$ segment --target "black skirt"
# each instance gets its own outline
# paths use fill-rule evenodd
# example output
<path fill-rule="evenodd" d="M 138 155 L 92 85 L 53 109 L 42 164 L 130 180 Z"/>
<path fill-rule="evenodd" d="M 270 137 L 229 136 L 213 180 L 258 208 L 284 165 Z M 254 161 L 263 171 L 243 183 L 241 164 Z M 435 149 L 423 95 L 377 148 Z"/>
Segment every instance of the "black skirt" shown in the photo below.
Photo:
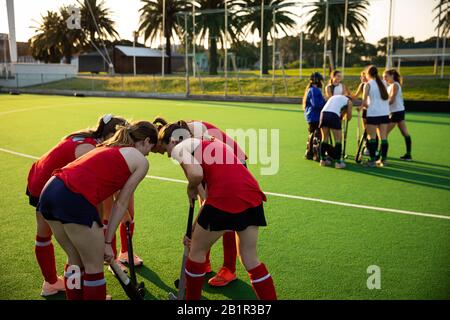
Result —
<path fill-rule="evenodd" d="M 29 204 L 34 207 L 37 208 L 38 203 L 39 201 L 39 197 L 36 197 L 32 195 L 31 194 L 27 186 L 26 193 L 27 197 L 28 195 L 29 200 Z"/>
<path fill-rule="evenodd" d="M 321 113 L 319 128 L 328 128 L 337 130 L 341 130 L 342 129 L 341 120 L 339 116 L 333 112 L 331 112 L 325 111 Z"/>
<path fill-rule="evenodd" d="M 97 208 L 87 201 L 85 197 L 80 194 L 72 192 L 71 190 L 67 188 L 62 180 L 56 177 L 52 177 L 47 184 L 41 194 L 37 209 L 44 217 L 47 220 L 59 221 L 64 224 L 73 223 L 92 227 L 93 223 L 97 222 L 99 226 L 103 226 Z"/>
<path fill-rule="evenodd" d="M 265 218 L 263 204 L 256 207 L 247 209 L 240 213 L 229 213 L 219 209 L 210 205 L 204 205 L 201 209 L 197 222 L 201 226 L 206 230 L 215 231 L 223 231 L 227 230 L 234 231 L 243 231 L 249 226 L 267 226 L 266 220 Z"/>

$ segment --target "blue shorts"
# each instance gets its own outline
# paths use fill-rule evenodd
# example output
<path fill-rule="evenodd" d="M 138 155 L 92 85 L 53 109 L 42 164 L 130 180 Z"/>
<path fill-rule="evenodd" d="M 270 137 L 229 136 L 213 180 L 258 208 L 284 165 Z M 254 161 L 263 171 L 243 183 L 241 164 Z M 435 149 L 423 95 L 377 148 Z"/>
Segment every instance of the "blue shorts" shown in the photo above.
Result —
<path fill-rule="evenodd" d="M 41 194 L 37 208 L 42 214 L 46 220 L 59 221 L 64 224 L 71 223 L 85 225 L 92 228 L 93 223 L 97 222 L 99 226 L 103 226 L 97 208 L 87 201 L 85 197 L 68 189 L 62 180 L 57 177 L 52 177 L 47 184 Z"/>
<path fill-rule="evenodd" d="M 389 117 L 390 116 L 383 116 L 369 117 L 369 115 L 366 119 L 366 124 L 371 125 L 376 125 L 387 124 L 390 122 Z"/>
<path fill-rule="evenodd" d="M 329 112 L 325 111 L 321 113 L 319 128 L 329 128 L 333 129 L 340 130 L 342 129 L 340 117 L 335 113 L 333 112 Z"/>
<path fill-rule="evenodd" d="M 390 122 L 393 123 L 398 123 L 404 120 L 405 120 L 405 112 L 404 110 L 402 111 L 394 112 L 390 114 Z"/>

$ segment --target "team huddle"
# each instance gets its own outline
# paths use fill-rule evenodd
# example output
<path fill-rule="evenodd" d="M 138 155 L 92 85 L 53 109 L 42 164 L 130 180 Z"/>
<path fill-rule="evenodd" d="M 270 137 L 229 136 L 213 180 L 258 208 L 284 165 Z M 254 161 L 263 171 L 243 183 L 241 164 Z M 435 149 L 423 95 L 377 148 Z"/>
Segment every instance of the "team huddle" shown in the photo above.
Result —
<path fill-rule="evenodd" d="M 356 93 L 352 94 L 342 82 L 342 74 L 338 71 L 333 71 L 330 76 L 330 80 L 325 89 L 325 98 L 322 94 L 323 78 L 320 73 L 313 73 L 310 78 L 310 82 L 305 92 L 303 104 L 309 132 L 305 159 L 319 161 L 321 166 L 329 166 L 335 161 L 335 168 L 345 168 L 345 145 L 348 122 L 352 117 L 352 109 L 362 95 L 358 108 L 358 114 L 362 113 L 362 123 L 364 130 L 364 149 L 369 159 L 364 165 L 368 167 L 382 167 L 387 165 L 387 158 L 389 145 L 388 136 L 394 127 L 398 126 L 405 140 L 406 154 L 399 159 L 411 162 L 411 138 L 408 132 L 405 121 L 405 110 L 402 92 L 402 79 L 397 70 L 391 69 L 385 71 L 382 80 L 378 73 L 378 69 L 374 66 L 368 66 L 361 74 L 361 82 Z M 342 128 L 344 120 L 345 126 L 344 134 Z M 344 151 L 342 142 L 344 136 Z M 334 136 L 334 146 L 331 141 Z M 358 161 L 359 155 L 354 157 Z"/>
<path fill-rule="evenodd" d="M 125 234 L 134 230 L 134 191 L 148 173 L 149 163 L 146 157 L 151 153 L 167 154 L 180 164 L 188 181 L 187 193 L 191 208 L 197 199 L 201 206 L 198 216 L 192 229 L 192 238 L 184 240 L 189 249 L 185 270 L 186 287 L 184 296 L 188 300 L 199 300 L 201 296 L 205 275 L 212 272 L 209 256 L 210 248 L 219 238 L 223 238 L 224 258 L 223 267 L 208 281 L 209 285 L 219 287 L 224 286 L 236 279 L 236 260 L 238 256 L 246 269 L 257 297 L 264 300 L 275 300 L 277 296 L 272 278 L 265 265 L 258 260 L 257 249 L 258 227 L 267 225 L 264 214 L 263 202 L 267 201 L 257 182 L 246 166 L 246 155 L 237 144 L 221 130 L 212 124 L 200 121 L 178 121 L 170 124 L 162 118 L 156 118 L 153 122 L 143 121 L 130 122 L 120 117 L 105 115 L 99 121 L 96 128 L 71 133 L 33 164 L 29 173 L 26 193 L 32 206 L 36 208 L 37 228 L 35 254 L 44 279 L 41 295 L 48 296 L 65 290 L 67 300 L 108 300 L 103 265 L 118 265 L 125 270 L 124 264 L 138 266 L 144 263 L 137 255 L 130 257 Z M 52 235 L 67 255 L 64 277 L 58 276 L 56 265 Z M 120 229 L 121 249 L 118 255 L 115 238 L 116 230 Z M 68 285 L 68 279 L 76 277 L 80 280 L 80 286 Z"/>

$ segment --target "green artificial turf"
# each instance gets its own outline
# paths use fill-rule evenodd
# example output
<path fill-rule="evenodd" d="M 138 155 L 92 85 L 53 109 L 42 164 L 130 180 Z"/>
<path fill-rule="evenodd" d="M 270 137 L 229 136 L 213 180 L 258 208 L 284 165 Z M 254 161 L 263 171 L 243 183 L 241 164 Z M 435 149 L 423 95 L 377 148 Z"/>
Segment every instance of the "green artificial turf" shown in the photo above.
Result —
<path fill-rule="evenodd" d="M 280 159 L 279 173 L 271 176 L 261 176 L 259 164 L 249 166 L 263 189 L 269 192 L 349 203 L 450 216 L 450 152 L 445 139 L 450 135 L 450 115 L 443 114 L 407 113 L 407 123 L 412 137 L 414 162 L 406 163 L 395 160 L 405 152 L 403 140 L 397 128 L 390 136 L 390 165 L 385 168 L 368 169 L 357 165 L 349 158 L 347 169 L 320 168 L 317 163 L 304 160 L 303 156 L 307 134 L 305 120 L 296 105 L 132 99 L 86 98 L 24 95 L 16 96 L 0 95 L 0 147 L 29 155 L 40 156 L 52 147 L 66 134 L 94 124 L 100 115 L 111 113 L 129 118 L 150 120 L 159 114 L 169 120 L 196 119 L 208 121 L 222 128 L 253 128 L 280 129 L 279 151 Z M 268 195 L 265 207 L 268 226 L 260 230 L 259 255 L 271 271 L 280 299 L 450 299 L 450 220 L 343 206 Z M 188 208 L 184 183 L 145 179 L 136 192 L 136 230 L 134 240 L 135 252 L 144 259 L 145 265 L 138 269 L 138 281 L 145 281 L 148 299 L 166 299 L 168 290 L 174 291 L 173 282 L 178 276 L 183 249 L 182 240 Z M 24 194 L 27 174 L 33 160 L 0 151 L 0 262 L 0 299 L 44 299 L 39 296 L 42 278 L 34 256 L 35 220 L 34 213 Z M 214 289 L 205 284 L 203 294 L 205 299 L 255 299 L 245 269 L 238 263 L 238 279 L 226 288 Z M 183 179 L 182 170 L 165 156 L 151 154 L 148 158 L 150 162 L 150 175 L 179 179 Z M 367 269 L 372 264 L 381 268 L 381 290 L 369 290 L 366 285 Z M 127 299 L 118 283 L 107 271 L 108 292 L 115 299 Z M 351 158 L 356 148 L 356 116 L 349 125 L 348 152 Z M 217 271 L 222 261 L 222 249 L 220 242 L 213 247 L 211 256 L 213 269 Z M 61 273 L 65 257 L 59 246 L 55 244 L 58 268 Z M 62 294 L 48 299 L 62 299 Z"/>

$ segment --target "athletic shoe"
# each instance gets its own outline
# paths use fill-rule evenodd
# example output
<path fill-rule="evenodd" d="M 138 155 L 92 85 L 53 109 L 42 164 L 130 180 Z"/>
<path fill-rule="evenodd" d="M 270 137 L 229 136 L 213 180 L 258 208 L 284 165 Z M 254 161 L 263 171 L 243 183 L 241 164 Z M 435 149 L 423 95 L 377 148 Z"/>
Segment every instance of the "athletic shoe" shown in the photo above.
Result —
<path fill-rule="evenodd" d="M 232 273 L 228 268 L 223 266 L 217 274 L 208 281 L 209 285 L 216 287 L 222 287 L 227 285 L 231 282 L 237 279 L 236 273 Z"/>
<path fill-rule="evenodd" d="M 210 262 L 206 264 L 205 273 L 207 274 L 212 272 L 211 262 L 210 264 Z"/>
<path fill-rule="evenodd" d="M 342 169 L 346 167 L 346 166 L 345 162 L 341 161 L 343 162 L 336 162 L 335 164 L 335 168 L 338 169 Z"/>
<path fill-rule="evenodd" d="M 120 252 L 118 260 L 123 264 L 129 264 L 128 257 L 128 252 Z M 143 265 L 143 261 L 139 256 L 135 255 L 134 256 L 134 266 L 139 266 Z"/>
<path fill-rule="evenodd" d="M 320 160 L 320 166 L 324 167 L 327 166 L 331 166 L 331 161 L 327 160 Z"/>
<path fill-rule="evenodd" d="M 115 262 L 120 268 L 123 272 L 128 273 L 128 271 L 127 267 L 123 264 L 121 263 L 119 259 L 116 259 Z M 108 271 L 110 271 L 113 275 L 114 273 L 114 272 L 110 265 L 108 267 Z"/>
<path fill-rule="evenodd" d="M 366 161 L 368 162 L 364 162 L 363 165 L 365 167 L 373 168 L 376 167 L 376 162 L 374 161 Z"/>
<path fill-rule="evenodd" d="M 368 148 L 366 147 L 365 147 L 363 152 L 363 156 L 370 156 L 370 152 Z"/>
<path fill-rule="evenodd" d="M 45 297 L 57 294 L 59 292 L 65 291 L 64 281 L 63 277 L 59 276 L 58 275 L 57 281 L 53 284 L 51 284 L 45 281 L 44 282 L 42 287 L 41 296 Z"/>
<path fill-rule="evenodd" d="M 386 167 L 388 165 L 387 162 L 388 161 L 382 161 L 381 159 L 376 161 L 376 165 L 379 167 Z"/>
<path fill-rule="evenodd" d="M 405 155 L 400 157 L 400 160 L 407 161 L 412 161 L 412 158 L 410 154 L 405 154 Z"/>

